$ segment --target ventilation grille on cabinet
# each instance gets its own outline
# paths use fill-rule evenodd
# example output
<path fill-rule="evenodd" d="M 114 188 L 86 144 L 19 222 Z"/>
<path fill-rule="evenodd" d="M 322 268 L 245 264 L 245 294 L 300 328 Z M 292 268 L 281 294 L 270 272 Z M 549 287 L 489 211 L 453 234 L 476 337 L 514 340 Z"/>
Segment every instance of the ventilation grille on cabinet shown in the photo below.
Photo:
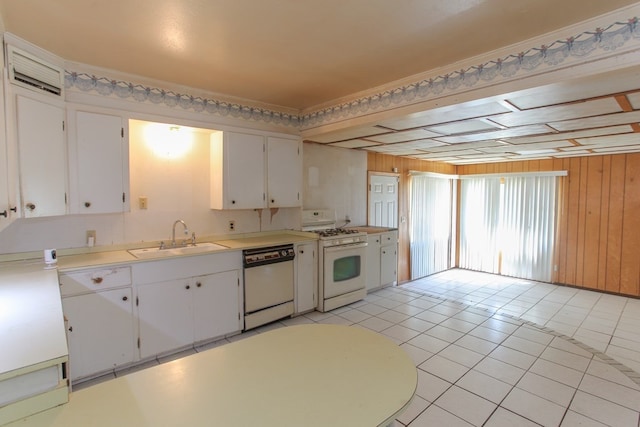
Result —
<path fill-rule="evenodd" d="M 27 88 L 41 91 L 61 97 L 64 84 L 63 70 L 59 67 L 50 64 L 30 54 L 12 46 L 8 46 L 9 72 L 10 82 Z"/>

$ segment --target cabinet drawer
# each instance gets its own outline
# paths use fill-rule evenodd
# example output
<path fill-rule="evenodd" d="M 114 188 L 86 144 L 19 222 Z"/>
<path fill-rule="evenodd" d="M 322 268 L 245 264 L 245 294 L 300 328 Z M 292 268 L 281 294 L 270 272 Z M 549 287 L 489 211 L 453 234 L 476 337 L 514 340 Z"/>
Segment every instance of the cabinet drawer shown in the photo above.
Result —
<path fill-rule="evenodd" d="M 388 232 L 380 233 L 380 237 L 381 245 L 393 244 L 397 243 L 398 239 L 398 232 L 396 231 L 390 231 Z"/>
<path fill-rule="evenodd" d="M 78 271 L 67 273 L 62 273 L 60 276 L 61 292 L 62 296 L 66 296 L 90 292 L 131 285 L 131 268 L 128 266 L 116 267 Z"/>

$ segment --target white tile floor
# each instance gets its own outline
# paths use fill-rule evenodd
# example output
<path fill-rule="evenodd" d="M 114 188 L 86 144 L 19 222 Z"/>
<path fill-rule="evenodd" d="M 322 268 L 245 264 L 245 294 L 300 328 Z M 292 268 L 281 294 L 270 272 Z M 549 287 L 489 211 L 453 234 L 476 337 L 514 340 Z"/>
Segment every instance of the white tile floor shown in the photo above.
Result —
<path fill-rule="evenodd" d="M 364 300 L 328 313 L 315 312 L 278 322 L 223 340 L 149 363 L 155 364 L 224 344 L 275 328 L 309 322 L 352 325 L 369 328 L 388 337 L 407 351 L 418 367 L 418 387 L 412 404 L 395 422 L 395 426 L 484 426 L 489 427 L 534 426 L 625 426 L 640 427 L 640 300 L 536 282 L 460 270 L 451 270 L 396 287 L 386 288 L 368 295 Z M 139 368 L 131 368 L 79 385 L 83 387 Z"/>

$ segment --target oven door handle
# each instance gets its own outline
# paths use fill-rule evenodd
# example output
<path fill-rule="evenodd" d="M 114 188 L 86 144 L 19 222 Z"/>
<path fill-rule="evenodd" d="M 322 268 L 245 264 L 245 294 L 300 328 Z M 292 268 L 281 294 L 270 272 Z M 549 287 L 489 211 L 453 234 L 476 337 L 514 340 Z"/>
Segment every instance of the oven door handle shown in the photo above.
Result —
<path fill-rule="evenodd" d="M 344 245 L 335 246 L 329 247 L 325 247 L 325 251 L 330 253 L 333 252 L 337 252 L 342 250 L 351 249 L 364 248 L 368 246 L 368 242 L 359 242 L 361 243 L 356 243 Z"/>

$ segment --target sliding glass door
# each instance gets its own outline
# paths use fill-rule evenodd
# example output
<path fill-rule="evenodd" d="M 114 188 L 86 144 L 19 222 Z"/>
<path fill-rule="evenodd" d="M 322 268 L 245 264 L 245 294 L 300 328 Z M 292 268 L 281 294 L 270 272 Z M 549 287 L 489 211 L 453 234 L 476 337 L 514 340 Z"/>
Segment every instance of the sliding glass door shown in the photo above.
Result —
<path fill-rule="evenodd" d="M 410 180 L 410 238 L 411 278 L 415 279 L 446 270 L 451 267 L 452 230 L 453 180 L 445 176 L 438 176 L 431 174 L 412 173 Z"/>
<path fill-rule="evenodd" d="M 543 281 L 551 281 L 553 249 L 555 230 L 556 176 L 523 174 L 503 177 L 488 176 L 482 177 L 463 177 L 461 187 L 460 232 L 460 267 L 475 270 Z"/>

